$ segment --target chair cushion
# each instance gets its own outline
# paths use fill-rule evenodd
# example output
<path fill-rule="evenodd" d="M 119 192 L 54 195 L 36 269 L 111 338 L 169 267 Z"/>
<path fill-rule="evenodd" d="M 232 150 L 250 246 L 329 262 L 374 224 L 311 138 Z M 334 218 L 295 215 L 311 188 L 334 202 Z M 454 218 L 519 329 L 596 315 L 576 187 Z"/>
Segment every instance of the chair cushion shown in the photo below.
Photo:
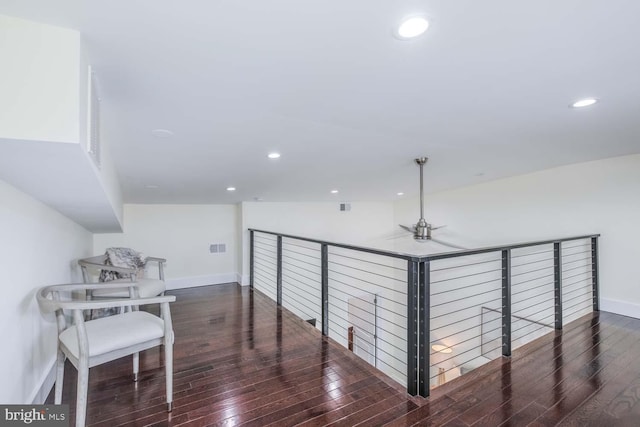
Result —
<path fill-rule="evenodd" d="M 158 279 L 141 278 L 136 281 L 138 288 L 140 298 L 147 298 L 159 295 L 160 294 L 165 291 L 165 282 Z M 129 297 L 129 290 L 124 288 L 116 290 L 93 290 L 93 297 L 106 298 L 125 298 Z M 131 283 L 131 279 L 119 279 L 114 281 L 106 282 L 106 284 L 121 283 Z"/>
<path fill-rule="evenodd" d="M 164 321 L 158 317 L 144 311 L 135 311 L 102 318 L 85 322 L 89 346 L 89 356 L 91 357 L 103 354 L 164 336 Z M 59 336 L 60 340 L 77 359 L 79 356 L 79 350 L 76 326 L 72 326 L 64 331 Z"/>

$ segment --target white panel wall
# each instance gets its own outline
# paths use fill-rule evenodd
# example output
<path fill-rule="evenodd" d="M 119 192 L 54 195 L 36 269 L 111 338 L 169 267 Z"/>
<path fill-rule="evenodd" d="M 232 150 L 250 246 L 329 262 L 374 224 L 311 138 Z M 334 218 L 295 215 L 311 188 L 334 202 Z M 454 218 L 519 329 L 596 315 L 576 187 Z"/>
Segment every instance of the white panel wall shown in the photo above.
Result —
<path fill-rule="evenodd" d="M 0 138 L 79 143 L 79 130 L 80 108 L 79 100 L 80 46 L 80 34 L 75 31 L 36 23 L 16 18 L 0 15 L 0 56 L 2 60 L 0 73 Z"/>
<path fill-rule="evenodd" d="M 0 354 L 0 403 L 22 403 L 43 402 L 44 397 L 51 387 L 53 378 L 48 376 L 54 364 L 57 332 L 54 319 L 41 316 L 35 300 L 36 289 L 46 285 L 82 281 L 76 260 L 91 254 L 91 233 L 57 212 L 0 180 L 0 270 L 2 274 L 0 281 L 1 296 L 0 301 L 0 323 L 2 327 L 3 350 Z"/>
<path fill-rule="evenodd" d="M 237 281 L 237 205 L 146 205 L 124 204 L 124 233 L 94 234 L 93 254 L 102 254 L 107 247 L 130 247 L 150 256 L 167 258 L 165 273 L 168 289 Z M 226 252 L 221 254 L 213 254 L 209 252 L 209 245 L 215 243 L 226 243 Z"/>
<path fill-rule="evenodd" d="M 249 235 L 247 229 L 252 228 L 326 240 L 366 246 L 368 242 L 388 234 L 393 225 L 394 215 L 393 204 L 389 203 L 369 202 L 357 202 L 351 203 L 351 210 L 344 212 L 339 211 L 339 203 L 290 203 L 244 202 L 242 206 L 242 235 L 243 239 L 242 264 L 242 285 L 248 285 L 249 269 Z"/>
<path fill-rule="evenodd" d="M 572 165 L 491 182 L 426 196 L 426 215 L 429 222 L 449 225 L 445 229 L 433 232 L 435 237 L 468 247 L 478 247 L 583 234 L 600 233 L 600 278 L 603 309 L 640 318 L 640 278 L 637 267 L 640 253 L 640 154 Z M 417 219 L 418 198 L 396 203 L 396 223 L 413 224 Z M 408 239 L 394 241 L 396 249 L 419 253 L 433 251 L 434 244 L 419 245 Z"/>

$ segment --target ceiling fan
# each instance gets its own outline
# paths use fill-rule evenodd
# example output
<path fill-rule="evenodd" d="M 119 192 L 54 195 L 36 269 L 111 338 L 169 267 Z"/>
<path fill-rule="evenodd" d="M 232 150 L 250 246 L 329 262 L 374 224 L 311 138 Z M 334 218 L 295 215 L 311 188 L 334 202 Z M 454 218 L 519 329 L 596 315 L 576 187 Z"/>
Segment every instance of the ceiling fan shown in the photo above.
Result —
<path fill-rule="evenodd" d="M 418 242 L 432 241 L 443 245 L 458 249 L 465 249 L 465 248 L 436 239 L 432 238 L 432 231 L 446 227 L 446 225 L 437 226 L 435 227 L 424 219 L 424 176 L 423 172 L 424 166 L 428 161 L 427 157 L 415 158 L 415 163 L 419 166 L 420 170 L 420 218 L 416 224 L 412 226 L 399 225 L 401 228 L 413 234 L 413 238 Z"/>

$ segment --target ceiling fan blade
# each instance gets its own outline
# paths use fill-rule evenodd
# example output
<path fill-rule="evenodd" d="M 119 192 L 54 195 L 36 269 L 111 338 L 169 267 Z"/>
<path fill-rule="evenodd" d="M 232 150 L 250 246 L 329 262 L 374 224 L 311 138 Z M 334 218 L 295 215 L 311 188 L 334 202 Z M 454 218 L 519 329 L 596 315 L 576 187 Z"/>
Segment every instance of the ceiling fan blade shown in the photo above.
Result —
<path fill-rule="evenodd" d="M 446 223 L 445 225 L 438 226 L 434 227 L 430 227 L 431 230 L 436 230 L 447 227 Z"/>
<path fill-rule="evenodd" d="M 410 227 L 400 224 L 399 225 L 400 227 L 405 230 L 411 233 L 415 233 L 414 232 L 415 227 Z"/>
<path fill-rule="evenodd" d="M 434 238 L 430 239 L 432 241 L 440 244 L 446 246 L 456 249 L 462 249 L 460 250 L 468 249 L 457 245 L 445 242 L 438 239 L 432 239 Z"/>
<path fill-rule="evenodd" d="M 412 237 L 405 233 L 401 233 L 403 234 L 399 234 L 393 235 L 389 237 L 384 238 L 384 240 L 390 241 L 388 240 L 394 240 L 402 238 L 410 238 Z"/>

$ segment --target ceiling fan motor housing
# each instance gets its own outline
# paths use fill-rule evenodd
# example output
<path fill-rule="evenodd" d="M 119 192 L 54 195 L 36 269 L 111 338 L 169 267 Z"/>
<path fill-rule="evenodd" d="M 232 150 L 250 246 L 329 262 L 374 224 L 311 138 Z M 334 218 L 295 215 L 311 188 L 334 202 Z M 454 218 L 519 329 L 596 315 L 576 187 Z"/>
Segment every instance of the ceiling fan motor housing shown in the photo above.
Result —
<path fill-rule="evenodd" d="M 415 240 L 427 240 L 431 239 L 431 228 L 424 218 L 421 218 L 415 226 L 414 235 Z"/>

